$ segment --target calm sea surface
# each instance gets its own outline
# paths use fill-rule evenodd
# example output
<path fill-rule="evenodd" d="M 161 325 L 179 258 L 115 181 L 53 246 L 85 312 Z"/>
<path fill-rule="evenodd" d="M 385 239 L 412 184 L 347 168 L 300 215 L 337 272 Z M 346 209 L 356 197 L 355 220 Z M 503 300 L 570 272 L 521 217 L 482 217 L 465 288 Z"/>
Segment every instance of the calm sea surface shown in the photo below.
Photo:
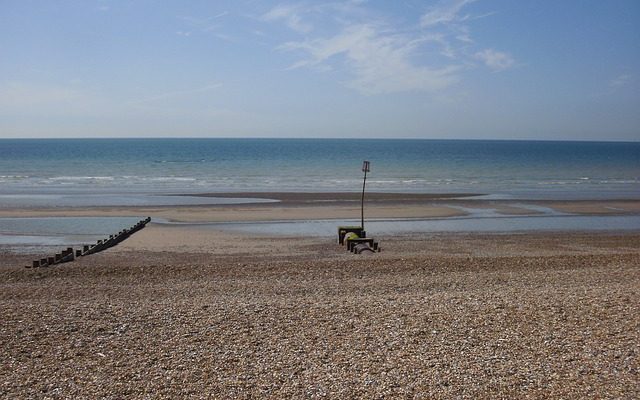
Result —
<path fill-rule="evenodd" d="M 130 199 L 126 203 L 145 201 L 131 195 L 237 191 L 358 191 L 361 187 L 361 164 L 364 159 L 371 161 L 372 168 L 366 184 L 370 191 L 382 191 L 441 193 L 456 192 L 477 193 L 508 198 L 640 198 L 640 143 L 500 141 L 398 140 L 204 139 L 70 139 L 66 140 L 0 140 L 0 205 L 32 204 L 76 202 L 80 205 L 100 204 L 111 196 Z"/>

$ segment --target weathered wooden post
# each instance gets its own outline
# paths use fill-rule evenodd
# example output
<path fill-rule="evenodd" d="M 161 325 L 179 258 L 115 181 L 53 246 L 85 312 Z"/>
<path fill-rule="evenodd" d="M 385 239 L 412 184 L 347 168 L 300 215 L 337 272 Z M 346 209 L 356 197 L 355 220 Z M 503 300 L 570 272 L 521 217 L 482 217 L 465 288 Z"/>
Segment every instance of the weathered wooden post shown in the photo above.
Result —
<path fill-rule="evenodd" d="M 354 246 L 352 251 L 357 254 L 361 254 L 367 252 L 373 253 L 375 251 L 369 247 L 367 243 L 359 243 Z"/>
<path fill-rule="evenodd" d="M 34 262 L 33 260 L 32 267 L 34 268 L 38 268 L 40 265 L 40 260 L 35 260 Z"/>
<path fill-rule="evenodd" d="M 82 250 L 78 249 L 75 252 L 75 256 L 78 257 L 82 256 Z"/>
<path fill-rule="evenodd" d="M 63 253 L 62 255 L 61 262 L 69 262 L 74 260 L 74 253 L 73 248 L 67 248 Z"/>
<path fill-rule="evenodd" d="M 52 266 L 50 265 L 54 265 L 55 261 L 55 258 L 53 257 L 48 257 L 47 260 L 47 265 Z"/>
<path fill-rule="evenodd" d="M 48 263 L 48 259 L 46 258 L 42 258 L 40 261 L 40 267 L 46 267 Z"/>

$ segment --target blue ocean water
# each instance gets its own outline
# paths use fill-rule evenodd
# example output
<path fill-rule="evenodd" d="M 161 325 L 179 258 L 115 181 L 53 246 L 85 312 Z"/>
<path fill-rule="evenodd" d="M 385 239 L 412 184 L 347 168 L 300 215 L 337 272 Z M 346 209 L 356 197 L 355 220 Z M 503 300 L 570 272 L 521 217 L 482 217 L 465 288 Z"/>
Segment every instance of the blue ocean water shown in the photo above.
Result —
<path fill-rule="evenodd" d="M 507 198 L 539 199 L 544 198 L 582 199 L 597 198 L 640 198 L 640 142 L 563 142 L 517 141 L 293 139 L 45 139 L 21 140 L 0 139 L 0 204 L 27 203 L 38 196 L 74 196 L 90 203 L 92 195 L 97 202 L 104 195 L 156 194 L 259 191 L 358 191 L 361 187 L 362 174 L 360 170 L 362 160 L 370 160 L 372 167 L 367 183 L 368 191 L 443 193 L 475 193 Z"/>

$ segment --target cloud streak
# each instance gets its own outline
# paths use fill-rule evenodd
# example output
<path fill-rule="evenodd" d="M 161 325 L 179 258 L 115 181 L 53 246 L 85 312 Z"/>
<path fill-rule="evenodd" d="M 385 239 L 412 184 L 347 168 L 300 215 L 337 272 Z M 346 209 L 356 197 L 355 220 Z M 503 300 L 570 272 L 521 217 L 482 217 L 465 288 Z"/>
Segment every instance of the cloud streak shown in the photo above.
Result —
<path fill-rule="evenodd" d="M 283 5 L 278 5 L 266 13 L 261 16 L 261 19 L 265 21 L 277 21 L 281 20 L 285 22 L 288 27 L 293 30 L 300 33 L 307 33 L 313 30 L 313 28 L 311 24 L 303 22 L 302 17 L 300 14 L 303 9 L 301 6 Z"/>
<path fill-rule="evenodd" d="M 364 94 L 375 94 L 405 92 L 436 92 L 451 86 L 461 80 L 464 70 L 478 65 L 478 61 L 495 73 L 515 66 L 515 60 L 508 53 L 492 49 L 469 50 L 476 46 L 469 25 L 472 21 L 490 16 L 493 12 L 476 15 L 463 13 L 466 6 L 478 0 L 445 0 L 426 10 L 413 25 L 399 25 L 398 20 L 392 23 L 373 12 L 366 1 L 334 2 L 315 4 L 304 3 L 277 5 L 261 15 L 260 20 L 268 22 L 280 22 L 298 34 L 306 36 L 303 40 L 293 40 L 277 46 L 279 50 L 302 53 L 304 57 L 290 65 L 287 69 L 310 68 L 321 71 L 343 68 L 353 77 L 345 84 Z"/>
<path fill-rule="evenodd" d="M 610 88 L 617 88 L 627 86 L 632 80 L 632 76 L 629 74 L 621 74 L 610 80 L 609 85 Z"/>
<path fill-rule="evenodd" d="M 179 19 L 188 25 L 189 29 L 187 30 L 180 30 L 176 31 L 177 35 L 186 37 L 191 36 L 194 32 L 208 33 L 217 31 L 220 27 L 219 23 L 216 21 L 228 15 L 230 13 L 227 11 L 223 11 L 211 17 L 206 18 L 202 18 L 189 16 L 178 16 L 178 20 Z"/>
<path fill-rule="evenodd" d="M 298 68 L 308 66 L 316 66 L 337 57 L 343 57 L 355 76 L 348 86 L 353 88 L 365 94 L 371 94 L 413 91 L 436 91 L 455 83 L 458 79 L 455 73 L 458 69 L 455 65 L 441 68 L 431 68 L 411 63 L 411 57 L 420 41 L 401 35 L 383 34 L 370 25 L 363 24 L 346 28 L 337 35 L 327 39 L 318 39 L 302 42 L 288 42 L 280 48 L 286 50 L 301 50 L 309 54 L 310 58 L 298 62 L 290 68 Z"/>
<path fill-rule="evenodd" d="M 442 47 L 442 54 L 451 58 L 456 58 L 461 54 L 465 55 L 468 59 L 477 60 L 494 72 L 504 71 L 514 66 L 516 62 L 510 54 L 490 48 L 469 54 L 467 48 L 475 44 L 469 24 L 472 21 L 492 16 L 496 12 L 490 12 L 478 15 L 463 13 L 463 7 L 476 2 L 478 0 L 449 0 L 442 1 L 435 6 L 430 8 L 420 19 L 420 26 L 427 31 L 438 31 L 438 42 Z M 453 45 L 456 41 L 461 44 L 459 46 Z"/>
<path fill-rule="evenodd" d="M 490 69 L 495 72 L 500 72 L 510 68 L 514 66 L 515 60 L 511 56 L 506 53 L 494 50 L 495 49 L 485 49 L 475 54 L 475 58 L 481 61 Z"/>
<path fill-rule="evenodd" d="M 441 24 L 447 24 L 458 21 L 462 21 L 469 18 L 469 16 L 461 17 L 458 15 L 464 6 L 477 0 L 454 0 L 452 1 L 440 2 L 437 6 L 433 7 L 420 18 L 420 25 L 424 28 L 432 27 Z"/>

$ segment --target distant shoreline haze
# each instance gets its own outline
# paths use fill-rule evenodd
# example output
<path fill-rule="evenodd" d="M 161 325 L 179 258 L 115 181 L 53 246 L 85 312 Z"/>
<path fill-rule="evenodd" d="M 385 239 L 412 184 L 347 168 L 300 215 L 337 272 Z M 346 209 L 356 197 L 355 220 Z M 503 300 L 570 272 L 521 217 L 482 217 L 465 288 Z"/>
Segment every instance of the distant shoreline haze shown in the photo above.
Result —
<path fill-rule="evenodd" d="M 636 140 L 620 139 L 603 140 L 591 139 L 521 139 L 517 138 L 509 139 L 491 138 L 493 139 L 473 138 L 425 138 L 403 137 L 329 137 L 279 137 L 275 136 L 271 137 L 249 136 L 244 137 L 222 136 L 148 136 L 130 136 L 126 137 L 112 136 L 101 136 L 97 137 L 8 137 L 4 138 L 0 137 L 0 141 L 57 140 L 165 140 L 312 140 L 316 141 L 329 140 L 339 140 L 348 141 L 353 140 L 376 141 L 392 140 L 397 141 L 440 141 L 463 142 L 541 142 L 558 143 L 567 142 L 590 143 L 640 143 L 640 137 Z"/>

